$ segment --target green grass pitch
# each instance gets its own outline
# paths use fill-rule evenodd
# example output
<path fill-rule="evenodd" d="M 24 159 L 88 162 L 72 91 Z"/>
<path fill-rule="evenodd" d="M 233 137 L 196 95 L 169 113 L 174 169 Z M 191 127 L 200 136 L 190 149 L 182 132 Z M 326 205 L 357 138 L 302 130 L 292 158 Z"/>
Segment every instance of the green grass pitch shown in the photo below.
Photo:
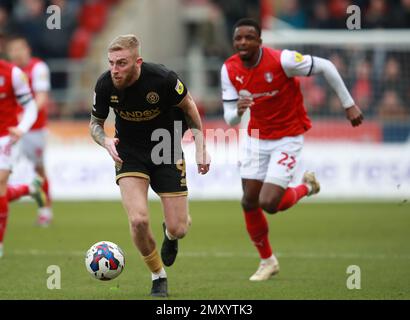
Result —
<path fill-rule="evenodd" d="M 273 216 L 268 216 L 271 242 L 280 262 L 281 272 L 271 280 L 260 283 L 249 282 L 248 278 L 257 268 L 258 258 L 246 232 L 239 201 L 190 201 L 190 207 L 193 223 L 189 233 L 180 243 L 180 253 L 174 265 L 168 269 L 170 299 L 247 299 L 410 299 L 410 207 L 408 203 L 302 203 L 287 211 Z M 148 295 L 151 284 L 150 274 L 131 242 L 126 216 L 120 202 L 55 202 L 55 224 L 49 228 L 34 227 L 35 209 L 33 202 L 12 203 L 5 243 L 5 255 L 0 261 L 0 299 L 151 299 Z M 107 240 L 117 243 L 126 253 L 126 264 L 123 273 L 116 279 L 106 282 L 95 280 L 87 272 L 84 265 L 85 252 L 92 244 L 102 240 Z M 160 202 L 151 202 L 150 207 L 152 228 L 159 248 L 162 242 L 161 222 L 162 218 Z M 61 289 L 49 290 L 47 284 L 49 265 L 58 265 L 61 271 Z M 361 289 L 348 289 L 346 285 L 349 275 L 347 269 L 349 265 L 359 266 L 361 273 Z"/>

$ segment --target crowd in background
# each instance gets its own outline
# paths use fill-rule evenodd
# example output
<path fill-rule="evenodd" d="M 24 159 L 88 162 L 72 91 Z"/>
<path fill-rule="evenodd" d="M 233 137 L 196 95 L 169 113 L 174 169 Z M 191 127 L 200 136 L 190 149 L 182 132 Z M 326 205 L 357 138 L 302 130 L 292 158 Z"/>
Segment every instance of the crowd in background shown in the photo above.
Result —
<path fill-rule="evenodd" d="M 362 108 L 368 118 L 408 120 L 410 116 L 410 49 L 406 52 L 369 52 L 339 48 L 333 50 L 311 46 L 306 48 L 290 47 L 302 52 L 328 58 L 336 65 L 358 105 Z M 0 54 L 2 54 L 2 42 L 5 35 L 15 33 L 23 35 L 27 38 L 33 50 L 33 54 L 44 59 L 67 58 L 69 54 L 69 44 L 78 23 L 78 16 L 82 5 L 98 0 L 0 0 Z M 361 8 L 362 29 L 381 28 L 385 29 L 398 28 L 410 28 L 410 0 L 315 0 L 309 1 L 291 0 L 271 1 L 272 14 L 292 28 L 310 28 L 329 29 L 346 28 L 346 9 L 348 5 L 355 4 Z M 232 52 L 231 42 L 232 30 L 235 21 L 245 16 L 260 19 L 261 2 L 257 0 L 181 0 L 187 5 L 211 6 L 215 14 L 204 22 L 187 26 L 188 45 L 195 42 L 200 46 L 205 57 L 220 65 Z M 312 115 L 340 116 L 343 111 L 337 98 L 322 77 L 301 78 L 306 105 Z M 61 9 L 61 31 L 51 30 L 46 27 L 46 21 L 49 16 L 45 9 L 50 5 L 58 5 Z M 210 117 L 221 117 L 222 109 L 218 96 L 213 104 L 206 105 L 198 101 L 203 115 Z M 215 87 L 219 86 L 219 70 L 208 71 L 209 85 Z M 56 75 L 52 79 L 58 87 Z M 215 20 L 221 20 L 216 25 Z"/>

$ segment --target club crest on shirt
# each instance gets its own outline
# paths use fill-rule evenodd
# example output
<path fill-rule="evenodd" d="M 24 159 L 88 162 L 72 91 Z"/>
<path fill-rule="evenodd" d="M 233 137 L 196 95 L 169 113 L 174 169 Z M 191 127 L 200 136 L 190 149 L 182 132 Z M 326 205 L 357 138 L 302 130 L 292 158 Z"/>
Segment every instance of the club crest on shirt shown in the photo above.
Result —
<path fill-rule="evenodd" d="M 264 75 L 264 79 L 269 83 L 271 83 L 273 80 L 273 73 L 271 72 L 266 72 Z"/>
<path fill-rule="evenodd" d="M 150 92 L 146 95 L 146 99 L 148 103 L 153 104 L 159 103 L 158 102 L 160 98 L 159 95 L 155 92 L 152 91 Z"/>

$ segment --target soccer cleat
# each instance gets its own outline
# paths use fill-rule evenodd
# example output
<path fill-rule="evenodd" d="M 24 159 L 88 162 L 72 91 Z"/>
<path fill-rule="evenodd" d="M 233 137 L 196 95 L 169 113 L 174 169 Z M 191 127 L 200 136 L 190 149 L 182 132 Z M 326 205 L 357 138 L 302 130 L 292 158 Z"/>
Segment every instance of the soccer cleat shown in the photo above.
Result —
<path fill-rule="evenodd" d="M 30 195 L 36 202 L 39 208 L 45 207 L 47 199 L 45 191 L 43 189 L 43 179 L 40 177 L 36 177 L 30 185 L 29 187 L 30 189 Z"/>
<path fill-rule="evenodd" d="M 171 266 L 174 262 L 176 258 L 178 251 L 178 239 L 172 240 L 168 239 L 167 235 L 166 234 L 166 226 L 164 221 L 163 226 L 164 238 L 161 249 L 161 258 L 165 266 Z"/>
<path fill-rule="evenodd" d="M 316 178 L 314 173 L 312 172 L 306 171 L 304 174 L 302 182 L 310 186 L 310 189 L 308 195 L 309 196 L 319 193 L 320 189 L 320 184 Z"/>
<path fill-rule="evenodd" d="M 261 262 L 256 272 L 251 276 L 249 280 L 252 281 L 263 281 L 267 280 L 272 276 L 278 273 L 279 271 L 279 264 L 275 261 L 261 261 Z"/>
<path fill-rule="evenodd" d="M 38 213 L 37 218 L 36 225 L 42 227 L 47 227 L 51 224 L 53 217 L 53 213 L 50 207 L 43 207 L 38 209 Z"/>
<path fill-rule="evenodd" d="M 42 227 L 47 227 L 51 224 L 52 220 L 53 219 L 49 216 L 43 215 L 39 215 L 36 222 L 36 225 Z"/>
<path fill-rule="evenodd" d="M 159 278 L 152 281 L 151 297 L 166 297 L 168 296 L 167 279 L 168 278 Z"/>
<path fill-rule="evenodd" d="M 3 243 L 0 243 L 0 258 L 2 258 L 4 254 Z"/>

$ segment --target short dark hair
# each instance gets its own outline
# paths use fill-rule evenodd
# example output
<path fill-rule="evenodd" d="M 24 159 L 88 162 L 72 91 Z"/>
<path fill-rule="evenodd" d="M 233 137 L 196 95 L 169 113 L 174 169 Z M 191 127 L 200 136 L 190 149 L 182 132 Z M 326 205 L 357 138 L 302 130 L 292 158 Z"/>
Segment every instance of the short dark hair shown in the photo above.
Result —
<path fill-rule="evenodd" d="M 259 37 L 261 36 L 261 27 L 259 23 L 255 20 L 250 18 L 242 18 L 236 22 L 233 28 L 233 32 L 235 32 L 235 29 L 241 26 L 249 26 L 254 27 L 257 32 Z"/>

